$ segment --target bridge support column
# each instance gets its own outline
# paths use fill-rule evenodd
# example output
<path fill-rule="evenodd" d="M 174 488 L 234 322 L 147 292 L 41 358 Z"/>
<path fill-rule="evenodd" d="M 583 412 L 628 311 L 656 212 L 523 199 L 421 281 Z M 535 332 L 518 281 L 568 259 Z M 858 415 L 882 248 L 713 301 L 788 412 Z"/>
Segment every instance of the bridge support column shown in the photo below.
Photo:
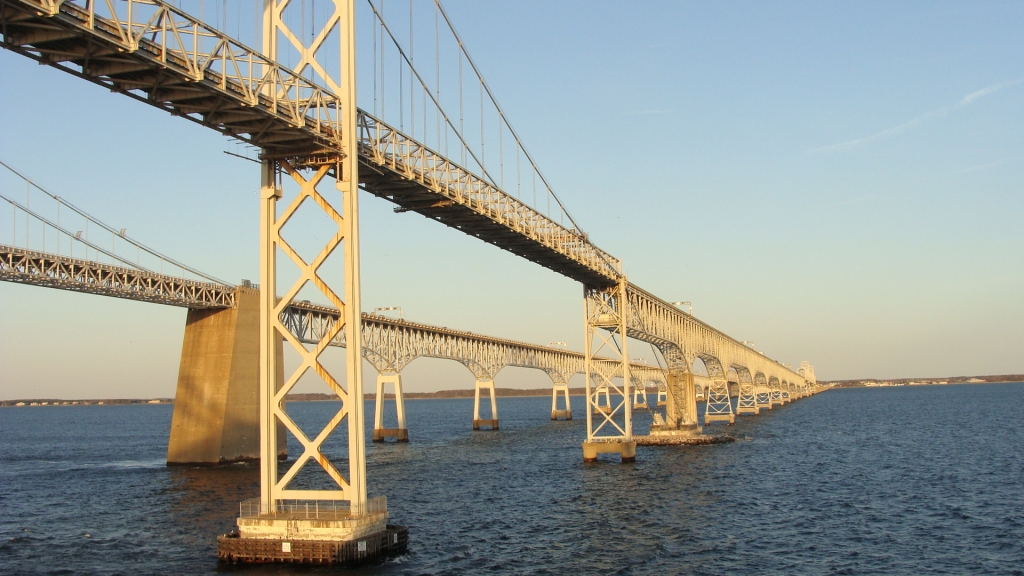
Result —
<path fill-rule="evenodd" d="M 746 414 L 759 415 L 759 410 L 756 400 L 753 382 L 741 382 L 738 386 L 738 393 L 736 413 L 739 415 Z"/>
<path fill-rule="evenodd" d="M 632 406 L 630 390 L 631 378 L 628 350 L 627 323 L 630 308 L 626 277 L 621 277 L 617 285 L 604 287 L 584 286 L 584 364 L 587 428 L 587 440 L 582 445 L 584 462 L 595 462 L 599 453 L 618 453 L 623 463 L 634 462 L 636 443 L 632 435 Z M 599 397 L 604 394 L 608 412 L 601 409 Z M 616 404 L 612 405 L 611 398 L 612 388 L 616 397 Z M 616 378 L 621 378 L 621 386 L 617 385 Z"/>
<path fill-rule="evenodd" d="M 186 322 L 167 455 L 167 465 L 212 465 L 241 461 L 256 461 L 260 460 L 259 327 L 259 294 L 258 290 L 239 287 L 235 295 L 236 308 L 209 310 L 189 310 Z M 286 434 L 282 423 L 277 426 L 278 458 L 287 458 Z M 278 340 L 275 353 L 281 358 L 283 341 Z M 283 368 L 277 371 L 277 388 L 283 380 Z"/>
<path fill-rule="evenodd" d="M 658 390 L 656 402 L 656 407 L 663 407 L 667 405 L 667 389 L 665 385 L 659 385 Z"/>
<path fill-rule="evenodd" d="M 567 384 L 556 384 L 553 387 L 552 398 L 551 420 L 557 420 L 560 418 L 567 420 L 572 420 L 571 402 L 570 404 L 569 388 Z M 557 402 L 559 393 L 562 393 L 564 398 L 564 409 L 558 409 Z"/>
<path fill-rule="evenodd" d="M 723 421 L 727 422 L 731 425 L 735 423 L 735 415 L 733 411 L 732 406 L 728 383 L 726 380 L 713 377 L 708 388 L 708 397 L 704 420 L 706 426 L 713 422 L 719 421 Z"/>
<path fill-rule="evenodd" d="M 609 389 L 606 385 L 604 388 L 598 391 L 595 395 L 595 400 L 593 408 L 593 415 L 604 414 L 608 414 L 612 413 L 611 398 Z M 603 404 L 602 401 L 602 395 L 603 397 Z"/>
<path fill-rule="evenodd" d="M 401 376 L 397 373 L 379 373 L 377 379 L 375 406 L 375 417 L 372 442 L 383 442 L 388 437 L 393 437 L 398 442 L 408 442 L 408 431 L 406 426 Z M 386 385 L 390 383 L 394 386 L 397 421 L 397 428 L 389 429 L 384 427 L 384 409 Z"/>
<path fill-rule="evenodd" d="M 480 430 L 482 426 L 489 427 L 493 430 L 499 430 L 499 422 L 496 398 L 493 380 L 483 381 L 477 380 L 475 385 L 474 398 L 474 407 L 473 430 Z M 480 395 L 481 389 L 489 390 L 491 410 L 491 419 L 480 419 Z"/>
<path fill-rule="evenodd" d="M 772 389 L 769 395 L 770 401 L 770 406 L 783 405 L 784 403 L 782 396 L 781 391 L 777 389 Z"/>
<path fill-rule="evenodd" d="M 685 368 L 687 360 L 678 358 L 671 351 L 664 356 L 672 361 L 670 368 L 666 375 L 666 400 L 664 424 L 652 424 L 651 431 L 651 436 L 665 436 L 689 438 L 699 437 L 702 431 L 697 414 L 696 394 L 693 373 Z M 680 366 L 673 369 L 671 365 Z"/>
<path fill-rule="evenodd" d="M 649 410 L 648 399 L 647 401 L 646 385 L 638 382 L 634 382 L 633 405 L 633 410 Z"/>
<path fill-rule="evenodd" d="M 757 387 L 755 391 L 755 402 L 759 411 L 762 408 L 772 409 L 771 397 L 771 393 L 770 389 L 762 387 Z"/>

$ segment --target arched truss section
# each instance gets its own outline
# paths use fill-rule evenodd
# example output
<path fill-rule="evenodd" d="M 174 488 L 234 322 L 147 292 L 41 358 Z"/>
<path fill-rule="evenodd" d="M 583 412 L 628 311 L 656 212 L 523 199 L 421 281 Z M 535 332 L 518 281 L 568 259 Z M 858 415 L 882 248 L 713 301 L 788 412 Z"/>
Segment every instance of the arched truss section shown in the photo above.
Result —
<path fill-rule="evenodd" d="M 508 365 L 542 370 L 551 378 L 554 385 L 567 385 L 570 376 L 584 371 L 584 354 L 563 349 L 536 345 L 367 314 L 362 314 L 363 357 L 380 372 L 400 373 L 411 361 L 419 357 L 429 357 L 454 360 L 466 366 L 478 381 L 492 381 L 499 371 Z M 281 313 L 282 324 L 301 342 L 316 342 L 331 331 L 338 316 L 337 310 L 303 302 L 293 304 Z M 664 371 L 641 364 L 631 364 L 631 371 L 636 376 L 657 383 L 665 381 Z M 345 347 L 345 338 L 343 332 L 332 340 L 331 345 Z"/>
<path fill-rule="evenodd" d="M 665 348 L 674 347 L 690 358 L 710 359 L 719 366 L 742 366 L 752 373 L 773 374 L 793 382 L 801 381 L 802 377 L 794 371 L 730 337 L 666 302 L 630 283 L 627 287 L 629 310 L 627 317 L 628 336 L 639 340 L 652 343 L 665 353 Z M 713 378 L 712 369 L 709 365 L 709 376 Z"/>

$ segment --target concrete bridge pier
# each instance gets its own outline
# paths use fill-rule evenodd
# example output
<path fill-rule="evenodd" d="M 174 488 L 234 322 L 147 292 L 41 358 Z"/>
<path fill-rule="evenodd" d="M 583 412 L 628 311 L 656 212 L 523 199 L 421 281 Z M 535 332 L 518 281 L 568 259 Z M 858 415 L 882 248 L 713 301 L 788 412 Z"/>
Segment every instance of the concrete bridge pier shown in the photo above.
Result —
<path fill-rule="evenodd" d="M 167 465 L 212 465 L 242 461 L 260 460 L 259 381 L 259 290 L 251 288 L 238 287 L 235 296 L 236 307 L 225 309 L 190 309 L 187 315 L 167 455 Z M 278 423 L 278 459 L 287 458 L 286 434 L 283 424 Z M 283 383 L 283 340 L 278 340 L 276 350 L 278 360 L 277 387 Z"/>
<path fill-rule="evenodd" d="M 378 373 L 375 402 L 375 416 L 372 442 L 384 442 L 386 438 L 391 437 L 395 438 L 397 442 L 408 442 L 409 438 L 406 425 L 401 377 L 398 372 Z M 384 411 L 386 384 L 392 384 L 395 392 L 395 402 L 397 417 L 397 428 L 390 429 L 384 427 Z"/>
<path fill-rule="evenodd" d="M 596 402 L 593 407 L 593 414 L 597 415 L 602 413 L 607 414 L 611 413 L 612 409 L 609 387 L 604 385 L 596 394 Z M 602 396 L 603 398 L 603 404 L 602 401 Z"/>
<path fill-rule="evenodd" d="M 783 406 L 784 402 L 782 398 L 781 391 L 777 389 L 772 389 L 770 395 L 770 404 L 772 407 L 778 405 Z"/>
<path fill-rule="evenodd" d="M 557 383 L 553 385 L 552 396 L 551 420 L 557 420 L 560 418 L 567 420 L 572 420 L 572 415 L 569 392 L 569 386 L 565 383 Z M 560 393 L 564 396 L 564 409 L 558 409 L 558 397 Z"/>
<path fill-rule="evenodd" d="M 692 438 L 701 436 L 702 431 L 698 418 L 695 385 L 693 372 L 686 368 L 686 363 L 683 359 L 677 363 L 680 368 L 671 368 L 666 375 L 666 382 L 664 388 L 659 385 L 659 397 L 664 395 L 665 413 L 664 420 L 657 414 L 651 427 L 650 436 Z M 667 357 L 674 358 L 670 353 Z"/>
<path fill-rule="evenodd" d="M 633 410 L 649 410 L 649 407 L 646 390 L 646 384 L 634 381 L 633 394 Z"/>
<path fill-rule="evenodd" d="M 493 430 L 499 430 L 499 422 L 496 398 L 493 380 L 477 380 L 475 385 L 474 406 L 473 430 L 481 430 L 481 427 L 489 427 Z M 481 389 L 485 389 L 489 391 L 491 408 L 490 419 L 481 419 L 480 414 L 480 395 Z"/>
<path fill-rule="evenodd" d="M 731 425 L 735 424 L 735 415 L 733 411 L 729 389 L 727 380 L 713 377 L 708 388 L 708 397 L 704 420 L 705 420 L 705 426 L 709 425 L 713 422 L 724 421 Z"/>
<path fill-rule="evenodd" d="M 667 405 L 667 386 L 663 384 L 659 384 L 657 396 L 656 401 L 656 407 L 663 407 Z"/>
<path fill-rule="evenodd" d="M 765 408 L 769 410 L 772 410 L 771 395 L 771 390 L 767 388 L 758 386 L 755 390 L 755 403 L 758 410 Z"/>

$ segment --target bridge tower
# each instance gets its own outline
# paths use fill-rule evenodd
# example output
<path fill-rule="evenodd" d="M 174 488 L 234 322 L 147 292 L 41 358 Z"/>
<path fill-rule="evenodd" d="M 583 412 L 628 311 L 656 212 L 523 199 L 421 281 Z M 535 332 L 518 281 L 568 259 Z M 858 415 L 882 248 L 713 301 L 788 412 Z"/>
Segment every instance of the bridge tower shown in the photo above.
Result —
<path fill-rule="evenodd" d="M 319 561 L 362 560 L 388 552 L 391 542 L 399 543 L 399 530 L 387 525 L 388 513 L 385 497 L 367 499 L 362 364 L 358 207 L 358 154 L 356 134 L 355 43 L 355 0 L 321 0 L 334 9 L 314 36 L 294 32 L 296 4 L 286 0 L 263 0 L 263 53 L 275 62 L 287 55 L 298 57 L 294 70 L 300 75 L 313 74 L 338 98 L 338 107 L 320 112 L 335 115 L 341 130 L 340 140 L 318 149 L 262 151 L 260 203 L 260 406 L 261 492 L 259 500 L 243 503 L 236 536 L 219 538 L 219 557 L 244 562 L 273 558 L 286 561 Z M 287 413 L 284 400 L 288 392 L 311 370 L 341 399 L 341 408 L 323 428 L 310 438 Z M 309 349 L 282 323 L 281 314 L 307 286 L 315 287 L 340 314 L 337 322 Z M 308 261 L 285 238 L 303 234 L 299 226 L 286 227 L 303 205 L 317 209 L 331 220 L 337 231 Z M 347 475 L 337 468 L 321 447 L 342 423 L 347 423 Z M 278 468 L 276 426 L 280 421 L 299 442 L 301 454 L 281 472 Z M 346 341 L 346 373 L 337 377 L 321 362 L 321 355 L 343 330 Z M 275 377 L 280 368 L 274 346 L 283 338 L 301 361 L 278 390 Z M 323 264 L 340 248 L 344 286 L 330 287 L 321 272 Z M 305 466 L 320 467 L 330 477 L 326 485 L 290 486 Z M 279 284 L 278 252 L 284 255 L 299 271 L 298 279 Z M 279 178 L 290 178 L 298 191 L 286 199 Z M 268 81 L 262 96 L 274 102 L 279 96 Z M 325 190 L 332 179 L 336 190 L 329 193 Z"/>
<path fill-rule="evenodd" d="M 632 436 L 632 408 L 630 394 L 630 366 L 627 345 L 627 322 L 629 311 L 626 280 L 624 276 L 616 284 L 606 288 L 586 286 L 584 290 L 585 348 L 584 370 L 587 402 L 587 440 L 583 443 L 584 462 L 595 462 L 599 453 L 619 453 L 623 463 L 634 461 L 636 444 Z M 600 406 L 599 395 L 614 392 L 614 397 L 605 410 Z M 616 382 L 615 377 L 621 377 L 621 385 Z M 599 354 L 603 354 L 605 358 L 594 358 Z"/>

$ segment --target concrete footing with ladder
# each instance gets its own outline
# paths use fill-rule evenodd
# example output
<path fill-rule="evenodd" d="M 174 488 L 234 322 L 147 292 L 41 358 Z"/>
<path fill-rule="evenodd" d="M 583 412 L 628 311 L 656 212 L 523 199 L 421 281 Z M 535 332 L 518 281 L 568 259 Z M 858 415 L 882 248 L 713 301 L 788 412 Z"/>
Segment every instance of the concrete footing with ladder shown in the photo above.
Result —
<path fill-rule="evenodd" d="M 388 515 L 385 498 L 368 499 L 366 511 L 356 514 L 339 501 L 299 501 L 285 505 L 280 503 L 272 512 L 261 510 L 259 498 L 241 503 L 236 532 L 218 538 L 218 556 L 223 561 L 237 563 L 287 563 L 355 565 L 380 562 L 389 556 L 405 553 L 409 535 L 405 527 L 387 524 Z"/>
<path fill-rule="evenodd" d="M 242 461 L 260 460 L 259 380 L 259 291 L 252 288 L 238 287 L 236 291 L 236 308 L 189 310 L 186 322 L 167 455 L 167 465 L 214 465 Z M 284 425 L 278 425 L 279 458 L 287 457 Z M 280 359 L 283 353 L 282 344 L 279 340 L 276 353 Z M 278 388 L 283 380 L 283 370 L 278 370 Z"/>

